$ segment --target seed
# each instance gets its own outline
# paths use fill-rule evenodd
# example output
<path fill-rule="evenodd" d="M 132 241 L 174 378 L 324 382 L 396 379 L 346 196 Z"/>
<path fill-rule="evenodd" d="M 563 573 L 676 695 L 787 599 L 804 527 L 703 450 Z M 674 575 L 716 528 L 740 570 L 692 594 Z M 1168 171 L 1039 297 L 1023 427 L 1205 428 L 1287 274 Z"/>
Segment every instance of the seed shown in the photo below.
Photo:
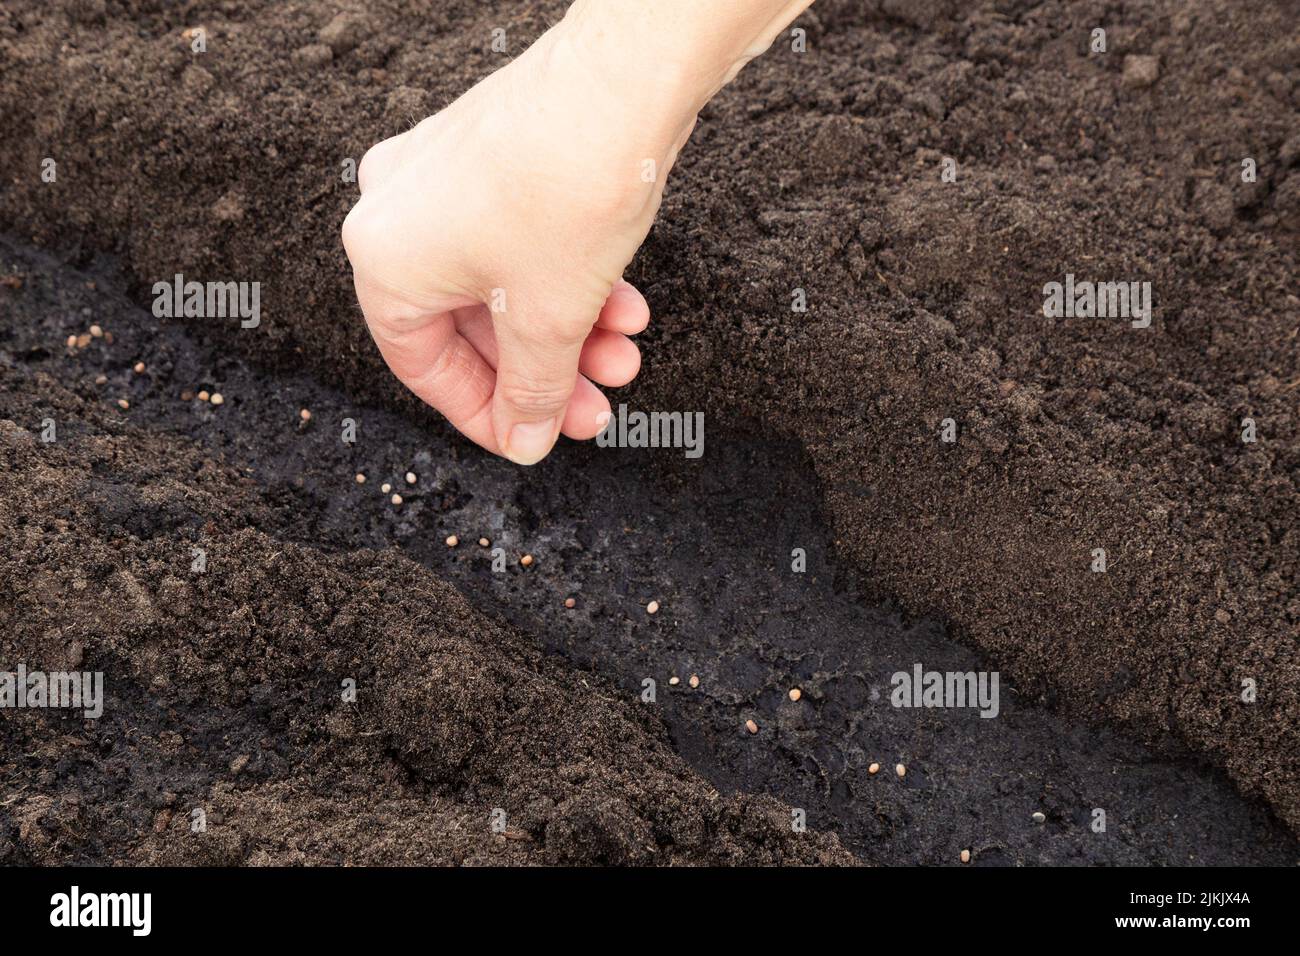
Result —
<path fill-rule="evenodd" d="M 357 484 L 364 484 L 366 481 L 366 476 L 362 473 L 356 473 L 355 479 Z"/>
<path fill-rule="evenodd" d="M 300 417 L 302 421 L 306 422 L 311 419 L 311 412 L 305 408 L 300 410 Z"/>
<path fill-rule="evenodd" d="M 129 402 L 125 399 L 118 399 L 117 403 L 119 407 L 125 410 L 129 408 Z"/>
<path fill-rule="evenodd" d="M 406 472 L 405 477 L 406 483 L 411 485 L 415 484 L 417 480 L 417 476 L 411 472 Z"/>
<path fill-rule="evenodd" d="M 103 331 L 101 327 L 97 325 L 92 325 L 89 329 L 90 335 L 94 338 L 99 338 L 103 336 Z"/>
<path fill-rule="evenodd" d="M 689 679 L 688 684 L 693 688 L 697 688 L 700 683 L 698 676 L 693 674 Z"/>
<path fill-rule="evenodd" d="M 209 399 L 209 393 L 205 390 L 199 391 L 197 396 L 200 401 L 207 402 Z"/>
<path fill-rule="evenodd" d="M 77 346 L 78 341 L 78 337 L 74 334 L 67 336 L 66 344 L 68 348 L 72 348 Z"/>
<path fill-rule="evenodd" d="M 647 613 L 652 615 L 658 612 L 659 608 L 659 602 L 651 600 L 646 607 Z"/>
<path fill-rule="evenodd" d="M 396 506 L 399 506 L 404 502 L 400 494 L 393 494 L 390 499 L 392 504 Z"/>
<path fill-rule="evenodd" d="M 576 600 L 572 597 L 567 597 L 563 605 L 568 609 L 573 609 L 576 605 Z M 673 682 L 675 683 L 675 678 Z"/>
<path fill-rule="evenodd" d="M 224 398 L 221 393 L 213 392 L 210 398 L 211 405 L 218 406 L 224 403 Z"/>
<path fill-rule="evenodd" d="M 133 371 L 137 374 L 143 374 L 145 370 L 145 364 L 142 362 L 137 362 L 133 367 Z"/>
<path fill-rule="evenodd" d="M 1045 822 L 1046 818 L 1042 812 L 1034 812 L 1032 815 L 1033 822 L 1040 824 Z"/>
<path fill-rule="evenodd" d="M 907 771 L 905 765 L 900 763 L 895 766 L 895 771 L 898 777 L 901 779 L 905 777 Z"/>
<path fill-rule="evenodd" d="M 872 775 L 877 774 L 881 766 L 877 763 L 872 762 L 868 769 L 868 773 Z"/>
<path fill-rule="evenodd" d="M 77 336 L 76 341 L 77 348 L 84 348 L 88 346 L 92 338 L 87 334 L 82 334 Z"/>
<path fill-rule="evenodd" d="M 392 489 L 392 485 L 386 482 L 381 485 L 381 493 L 388 494 Z"/>
<path fill-rule="evenodd" d="M 960 859 L 963 864 L 969 863 L 971 858 L 971 853 L 969 849 L 963 849 L 960 854 Z"/>
<path fill-rule="evenodd" d="M 482 537 L 478 540 L 478 544 L 482 547 L 486 548 L 490 545 L 490 541 L 486 537 Z"/>
<path fill-rule="evenodd" d="M 450 535 L 445 540 L 445 544 L 450 548 L 454 548 L 458 546 L 459 540 L 456 535 Z"/>
<path fill-rule="evenodd" d="M 106 384 L 107 380 L 107 376 L 101 374 L 101 375 L 96 376 L 95 381 L 94 379 L 96 385 L 101 385 Z"/>
<path fill-rule="evenodd" d="M 801 698 L 802 694 L 800 689 L 796 687 L 789 690 L 788 695 L 789 699 L 793 702 L 797 702 Z"/>
<path fill-rule="evenodd" d="M 672 686 L 677 686 L 680 682 L 679 678 L 675 676 L 671 676 L 668 683 Z"/>
<path fill-rule="evenodd" d="M 521 557 L 520 562 L 522 566 L 526 567 L 531 566 L 535 560 L 531 554 L 526 554 Z"/>
<path fill-rule="evenodd" d="M 756 734 L 758 731 L 758 726 L 753 719 L 748 719 L 745 723 L 746 728 L 750 734 Z"/>

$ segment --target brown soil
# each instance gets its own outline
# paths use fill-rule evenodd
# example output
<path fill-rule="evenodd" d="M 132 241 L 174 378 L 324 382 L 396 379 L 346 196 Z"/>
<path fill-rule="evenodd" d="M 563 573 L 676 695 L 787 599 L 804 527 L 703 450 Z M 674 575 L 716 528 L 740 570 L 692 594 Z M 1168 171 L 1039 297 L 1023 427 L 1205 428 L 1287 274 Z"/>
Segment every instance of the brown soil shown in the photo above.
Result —
<path fill-rule="evenodd" d="M 1296 11 L 1265 2 L 1000 2 L 821 3 L 808 18 L 810 53 L 773 50 L 709 107 L 681 163 L 657 227 L 630 272 L 655 309 L 642 378 L 623 398 L 633 406 L 705 410 L 715 434 L 742 435 L 754 420 L 806 448 L 834 528 L 834 549 L 871 594 L 895 596 L 911 614 L 936 613 L 1012 678 L 1024 694 L 1068 715 L 1100 719 L 1170 754 L 1189 747 L 1300 828 L 1300 538 L 1296 476 L 1300 461 L 1300 302 L 1293 293 L 1300 212 Z M 501 62 L 487 49 L 492 27 L 505 26 L 520 47 L 558 16 L 558 3 L 353 4 L 354 25 L 326 56 L 318 34 L 343 4 L 17 3 L 0 12 L 0 110 L 7 120 L 0 161 L 12 185 L 0 197 L 0 224 L 45 244 L 115 250 L 136 279 L 141 304 L 152 281 L 176 273 L 262 281 L 264 322 L 256 334 L 207 326 L 194 331 L 278 370 L 306 367 L 361 400 L 420 414 L 384 373 L 356 316 L 336 229 L 355 195 L 337 176 L 342 160 L 450 100 Z M 1071 272 L 1085 279 L 1152 281 L 1156 321 L 1145 331 L 1118 320 L 1042 318 L 1041 288 Z M 1150 88 L 1124 82 L 1128 53 L 1160 56 L 1161 76 Z M 377 715 L 400 748 L 417 746 L 400 713 Z M 195 57 L 179 32 L 200 22 L 209 29 L 209 52 Z M 311 576 L 322 590 L 347 574 L 344 558 Z M 1098 25 L 1108 28 L 1108 53 L 1088 56 L 1087 36 Z M 961 430 L 955 446 L 938 442 L 939 421 L 953 417 Z M 38 181 L 42 157 L 59 160 L 57 185 Z M 789 313 L 792 289 L 807 290 L 810 313 Z M 940 182 L 941 157 L 958 159 L 958 182 Z M 1242 158 L 1257 160 L 1259 183 L 1240 183 Z M 1258 421 L 1259 442 L 1240 442 L 1242 418 Z M 248 576 L 268 574 L 250 537 Z M 1089 572 L 1095 547 L 1107 549 L 1108 573 Z M 343 594 L 302 600 L 331 614 Z M 1240 702 L 1242 679 L 1258 682 L 1258 702 Z M 430 765 L 399 750 L 410 773 Z M 214 606 L 211 626 L 234 627 Z"/>

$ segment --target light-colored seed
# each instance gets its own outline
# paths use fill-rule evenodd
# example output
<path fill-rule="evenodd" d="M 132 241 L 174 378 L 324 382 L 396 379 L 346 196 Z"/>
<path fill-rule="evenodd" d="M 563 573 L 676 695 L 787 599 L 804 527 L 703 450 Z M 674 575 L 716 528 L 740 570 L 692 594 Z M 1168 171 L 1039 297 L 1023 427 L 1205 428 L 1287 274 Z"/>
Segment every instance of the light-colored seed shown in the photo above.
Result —
<path fill-rule="evenodd" d="M 400 506 L 403 502 L 402 496 L 399 494 L 393 494 L 390 499 L 392 504 L 396 506 Z"/>
<path fill-rule="evenodd" d="M 960 859 L 963 864 L 969 863 L 971 858 L 971 853 L 969 849 L 963 849 L 960 854 Z"/>
<path fill-rule="evenodd" d="M 534 561 L 534 557 L 530 554 L 526 554 L 521 557 L 520 562 L 522 566 L 527 567 L 532 565 Z"/>
<path fill-rule="evenodd" d="M 207 402 L 209 399 L 209 393 L 205 390 L 200 390 L 197 395 L 197 396 L 200 401 Z"/>
<path fill-rule="evenodd" d="M 789 690 L 788 695 L 789 699 L 793 702 L 800 700 L 802 693 L 800 689 L 796 687 Z"/>
<path fill-rule="evenodd" d="M 145 370 L 145 364 L 142 362 L 137 362 L 133 367 L 133 371 L 137 374 L 143 374 Z"/>
<path fill-rule="evenodd" d="M 366 476 L 362 473 L 356 473 L 355 479 L 357 484 L 364 484 L 366 481 Z"/>
<path fill-rule="evenodd" d="M 565 598 L 564 606 L 568 609 L 572 609 L 576 607 L 576 599 L 572 597 Z"/>
<path fill-rule="evenodd" d="M 692 688 L 696 688 L 700 685 L 700 680 L 698 676 L 693 674 L 689 679 L 688 683 Z"/>
<path fill-rule="evenodd" d="M 92 325 L 89 329 L 90 335 L 94 338 L 99 338 L 103 336 L 103 329 L 98 325 Z"/>
<path fill-rule="evenodd" d="M 759 728 L 756 722 L 752 719 L 748 719 L 745 723 L 746 728 L 750 734 L 756 734 Z"/>
<path fill-rule="evenodd" d="M 675 676 L 671 676 L 668 683 L 672 686 L 677 686 L 680 682 L 679 678 Z"/>
<path fill-rule="evenodd" d="M 211 405 L 218 406 L 223 405 L 224 399 L 222 394 L 218 392 L 213 392 L 210 398 Z"/>
<path fill-rule="evenodd" d="M 647 604 L 646 609 L 647 613 L 652 615 L 658 612 L 660 607 L 657 601 L 652 600 Z"/>
<path fill-rule="evenodd" d="M 91 340 L 91 336 L 84 333 L 77 336 L 76 341 L 77 347 L 84 348 L 88 346 Z"/>
<path fill-rule="evenodd" d="M 101 374 L 101 375 L 96 376 L 95 381 L 94 379 L 96 385 L 102 385 L 106 384 L 107 380 L 107 376 Z"/>
<path fill-rule="evenodd" d="M 907 771 L 905 765 L 900 763 L 895 766 L 895 771 L 897 775 L 900 779 L 905 777 Z"/>
<path fill-rule="evenodd" d="M 868 773 L 872 775 L 877 774 L 880 768 L 880 764 L 872 762 L 868 769 Z"/>
<path fill-rule="evenodd" d="M 406 483 L 410 485 L 414 485 L 417 480 L 417 476 L 411 472 L 407 472 L 405 475 L 405 479 Z"/>
<path fill-rule="evenodd" d="M 68 348 L 72 348 L 76 347 L 78 342 L 78 337 L 74 334 L 67 336 L 66 344 Z"/>
<path fill-rule="evenodd" d="M 1045 822 L 1046 818 L 1042 812 L 1034 812 L 1032 815 L 1033 822 L 1041 824 Z"/>
<path fill-rule="evenodd" d="M 310 420 L 312 416 L 309 410 L 305 408 L 300 410 L 300 416 L 301 420 L 305 422 Z"/>
<path fill-rule="evenodd" d="M 381 485 L 381 493 L 388 494 L 392 489 L 392 484 L 386 482 Z"/>
<path fill-rule="evenodd" d="M 450 535 L 445 540 L 445 544 L 450 548 L 454 548 L 458 546 L 459 540 L 456 535 Z"/>
<path fill-rule="evenodd" d="M 117 402 L 120 408 L 124 409 L 124 410 L 129 408 L 129 402 L 125 399 L 119 399 Z"/>
<path fill-rule="evenodd" d="M 485 537 L 479 537 L 478 544 L 482 547 L 486 548 L 491 544 L 490 540 Z"/>

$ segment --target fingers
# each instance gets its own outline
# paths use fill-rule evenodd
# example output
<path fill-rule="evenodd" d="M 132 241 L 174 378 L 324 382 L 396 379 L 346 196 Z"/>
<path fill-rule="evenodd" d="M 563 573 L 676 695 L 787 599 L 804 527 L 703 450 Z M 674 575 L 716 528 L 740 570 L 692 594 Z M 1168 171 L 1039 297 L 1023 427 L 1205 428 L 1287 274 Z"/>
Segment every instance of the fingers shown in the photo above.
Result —
<path fill-rule="evenodd" d="M 497 443 L 503 455 L 518 464 L 534 465 L 549 453 L 559 434 L 577 380 L 580 355 L 590 324 L 586 326 L 525 313 L 499 316 L 495 324 L 498 358 L 492 420 Z"/>
<path fill-rule="evenodd" d="M 359 300 L 368 320 L 372 335 L 384 359 L 396 377 L 420 399 L 439 411 L 460 432 L 490 452 L 501 454 L 492 425 L 492 402 L 496 381 L 493 370 L 470 341 L 460 334 L 451 313 L 416 317 L 404 314 L 405 309 L 358 278 L 356 285 Z M 399 326 L 393 319 L 403 320 Z"/>
<path fill-rule="evenodd" d="M 632 381 L 640 369 L 641 358 L 639 349 L 625 334 L 595 327 L 586 339 L 580 354 L 579 369 L 583 374 L 595 382 L 610 387 L 621 387 Z"/>
<path fill-rule="evenodd" d="M 567 409 L 562 427 L 562 433 L 571 439 L 578 441 L 586 441 L 596 437 L 603 429 L 604 423 L 611 411 L 610 401 L 594 384 L 584 377 L 579 376 Z"/>
<path fill-rule="evenodd" d="M 597 327 L 633 336 L 645 330 L 650 320 L 650 309 L 644 297 L 634 286 L 624 280 L 620 280 L 613 288 L 604 306 L 596 323 Z"/>

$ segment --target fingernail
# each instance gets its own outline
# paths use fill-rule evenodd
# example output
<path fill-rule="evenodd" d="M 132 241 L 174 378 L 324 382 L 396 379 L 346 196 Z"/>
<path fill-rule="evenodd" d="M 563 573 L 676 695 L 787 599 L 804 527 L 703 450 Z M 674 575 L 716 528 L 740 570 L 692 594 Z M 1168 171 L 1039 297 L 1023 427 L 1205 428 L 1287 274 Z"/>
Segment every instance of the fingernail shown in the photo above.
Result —
<path fill-rule="evenodd" d="M 540 422 L 520 423 L 512 427 L 506 446 L 503 450 L 507 458 L 519 465 L 532 465 L 546 457 L 555 442 L 556 434 L 556 418 Z"/>

